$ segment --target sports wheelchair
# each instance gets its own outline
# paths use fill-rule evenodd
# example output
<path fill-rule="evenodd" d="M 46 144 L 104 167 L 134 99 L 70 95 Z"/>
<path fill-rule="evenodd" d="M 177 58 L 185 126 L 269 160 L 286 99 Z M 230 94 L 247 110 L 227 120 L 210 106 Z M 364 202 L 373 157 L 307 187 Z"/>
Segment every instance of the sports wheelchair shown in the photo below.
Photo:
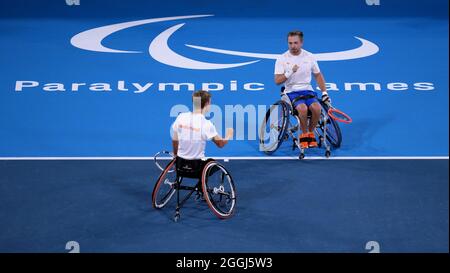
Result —
<path fill-rule="evenodd" d="M 191 160 L 187 160 L 179 157 L 175 157 L 170 153 L 166 151 L 158 152 L 154 157 L 154 161 L 158 168 L 162 171 L 154 187 L 152 194 L 152 204 L 154 208 L 160 209 L 167 205 L 174 195 L 176 195 L 176 205 L 175 214 L 173 219 L 176 223 L 180 218 L 180 210 L 184 203 L 195 193 L 195 201 L 205 201 L 214 214 L 221 219 L 225 219 L 231 217 L 235 211 L 236 203 L 236 193 L 233 179 L 225 167 L 213 159 L 203 160 L 199 159 Z M 158 156 L 162 154 L 166 154 L 173 157 L 164 169 L 158 162 Z M 189 178 L 197 180 L 196 186 L 186 186 L 182 184 L 184 178 Z M 180 190 L 188 192 L 181 201 L 180 197 Z"/>
<path fill-rule="evenodd" d="M 292 102 L 284 92 L 284 87 L 281 88 L 281 99 L 270 106 L 260 127 L 259 137 L 260 149 L 270 156 L 273 153 L 279 148 L 283 141 L 292 138 L 293 142 L 292 148 L 294 151 L 296 147 L 300 149 L 299 159 L 305 158 L 305 149 L 300 147 L 300 122 L 297 110 L 293 107 L 294 101 L 301 99 L 307 99 L 312 97 L 301 96 L 297 98 Z M 325 146 L 325 155 L 328 159 L 331 154 L 331 148 L 339 148 L 342 141 L 342 136 L 340 128 L 336 121 L 329 117 L 328 112 L 330 105 L 319 99 L 318 100 L 322 108 L 319 121 L 314 131 L 318 140 L 318 147 Z M 308 109 L 308 122 L 310 121 L 311 113 Z M 297 131 L 298 137 L 294 136 Z"/>

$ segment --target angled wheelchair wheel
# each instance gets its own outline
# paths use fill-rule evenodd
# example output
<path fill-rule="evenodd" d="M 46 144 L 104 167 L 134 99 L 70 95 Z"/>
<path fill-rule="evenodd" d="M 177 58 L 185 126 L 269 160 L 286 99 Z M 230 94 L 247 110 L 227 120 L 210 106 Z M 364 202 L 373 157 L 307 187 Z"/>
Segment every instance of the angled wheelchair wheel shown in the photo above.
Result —
<path fill-rule="evenodd" d="M 321 102 L 320 101 L 322 108 L 323 108 L 321 121 L 319 123 L 319 129 L 317 130 L 321 138 L 324 134 L 324 130 L 327 130 L 326 138 L 333 148 L 339 148 L 341 144 L 342 140 L 342 136 L 340 128 L 338 124 L 335 120 L 330 117 L 327 118 L 327 124 L 322 124 L 325 122 L 323 122 L 325 115 L 327 115 L 329 108 L 325 103 Z"/>
<path fill-rule="evenodd" d="M 279 147 L 285 138 L 287 133 L 286 131 L 289 124 L 289 109 L 285 102 L 280 100 L 270 106 L 260 127 L 259 137 L 260 139 L 260 149 L 264 152 L 269 155 L 276 151 Z"/>
<path fill-rule="evenodd" d="M 152 203 L 153 207 L 159 209 L 164 207 L 171 199 L 175 193 L 176 181 L 177 177 L 175 168 L 175 159 L 172 159 L 163 170 L 160 175 L 154 187 L 152 194 Z"/>
<path fill-rule="evenodd" d="M 221 219 L 225 219 L 231 217 L 234 212 L 236 204 L 236 194 L 233 179 L 226 169 L 216 161 L 211 161 L 205 165 L 202 174 L 202 188 L 204 197 L 208 205 L 214 214 Z"/>

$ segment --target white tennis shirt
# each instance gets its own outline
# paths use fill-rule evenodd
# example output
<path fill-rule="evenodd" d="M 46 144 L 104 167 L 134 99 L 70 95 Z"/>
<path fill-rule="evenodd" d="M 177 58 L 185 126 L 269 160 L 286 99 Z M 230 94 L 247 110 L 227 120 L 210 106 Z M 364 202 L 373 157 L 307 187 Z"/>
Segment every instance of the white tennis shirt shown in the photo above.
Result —
<path fill-rule="evenodd" d="M 199 113 L 186 112 L 178 115 L 171 128 L 177 134 L 179 142 L 177 155 L 185 159 L 200 159 L 205 157 L 205 151 L 206 141 L 218 135 L 215 127 L 210 120 L 207 120 L 203 114 Z"/>
<path fill-rule="evenodd" d="M 289 70 L 293 71 L 292 70 L 293 66 L 296 65 L 299 67 L 297 71 L 290 76 L 284 83 L 285 88 L 286 88 L 284 92 L 287 93 L 294 91 L 304 91 L 308 90 L 315 91 L 311 85 L 311 73 L 319 73 L 320 69 L 316 60 L 313 54 L 301 48 L 301 53 L 298 55 L 293 55 L 288 51 L 280 55 L 277 59 L 275 65 L 275 69 L 274 74 L 283 74 Z"/>

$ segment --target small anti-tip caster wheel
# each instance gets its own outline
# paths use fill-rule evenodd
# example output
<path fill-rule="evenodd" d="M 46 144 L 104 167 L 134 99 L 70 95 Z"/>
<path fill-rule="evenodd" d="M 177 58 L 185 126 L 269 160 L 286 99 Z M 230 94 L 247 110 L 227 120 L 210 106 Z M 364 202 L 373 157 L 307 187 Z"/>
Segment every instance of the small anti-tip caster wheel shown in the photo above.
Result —
<path fill-rule="evenodd" d="M 174 217 L 174 219 L 173 217 L 174 222 L 178 222 L 180 218 L 180 214 L 177 212 Z"/>
<path fill-rule="evenodd" d="M 329 158 L 331 154 L 331 152 L 330 151 L 326 151 L 325 154 L 326 158 Z"/>
<path fill-rule="evenodd" d="M 197 192 L 195 196 L 195 200 L 196 202 L 200 202 L 202 198 L 200 197 L 202 197 L 200 193 Z"/>
<path fill-rule="evenodd" d="M 300 160 L 305 158 L 305 154 L 304 153 L 300 153 L 299 158 Z"/>

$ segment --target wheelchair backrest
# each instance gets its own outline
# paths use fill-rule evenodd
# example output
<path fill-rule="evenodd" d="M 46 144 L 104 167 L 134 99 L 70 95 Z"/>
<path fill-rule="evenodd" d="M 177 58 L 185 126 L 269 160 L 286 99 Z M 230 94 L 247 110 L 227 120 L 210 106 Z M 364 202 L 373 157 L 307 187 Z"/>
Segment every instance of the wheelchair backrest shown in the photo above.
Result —
<path fill-rule="evenodd" d="M 201 173 L 205 164 L 205 161 L 198 159 L 189 160 L 178 157 L 176 159 L 176 167 L 177 175 L 180 177 L 195 178 L 199 178 L 201 177 Z"/>

